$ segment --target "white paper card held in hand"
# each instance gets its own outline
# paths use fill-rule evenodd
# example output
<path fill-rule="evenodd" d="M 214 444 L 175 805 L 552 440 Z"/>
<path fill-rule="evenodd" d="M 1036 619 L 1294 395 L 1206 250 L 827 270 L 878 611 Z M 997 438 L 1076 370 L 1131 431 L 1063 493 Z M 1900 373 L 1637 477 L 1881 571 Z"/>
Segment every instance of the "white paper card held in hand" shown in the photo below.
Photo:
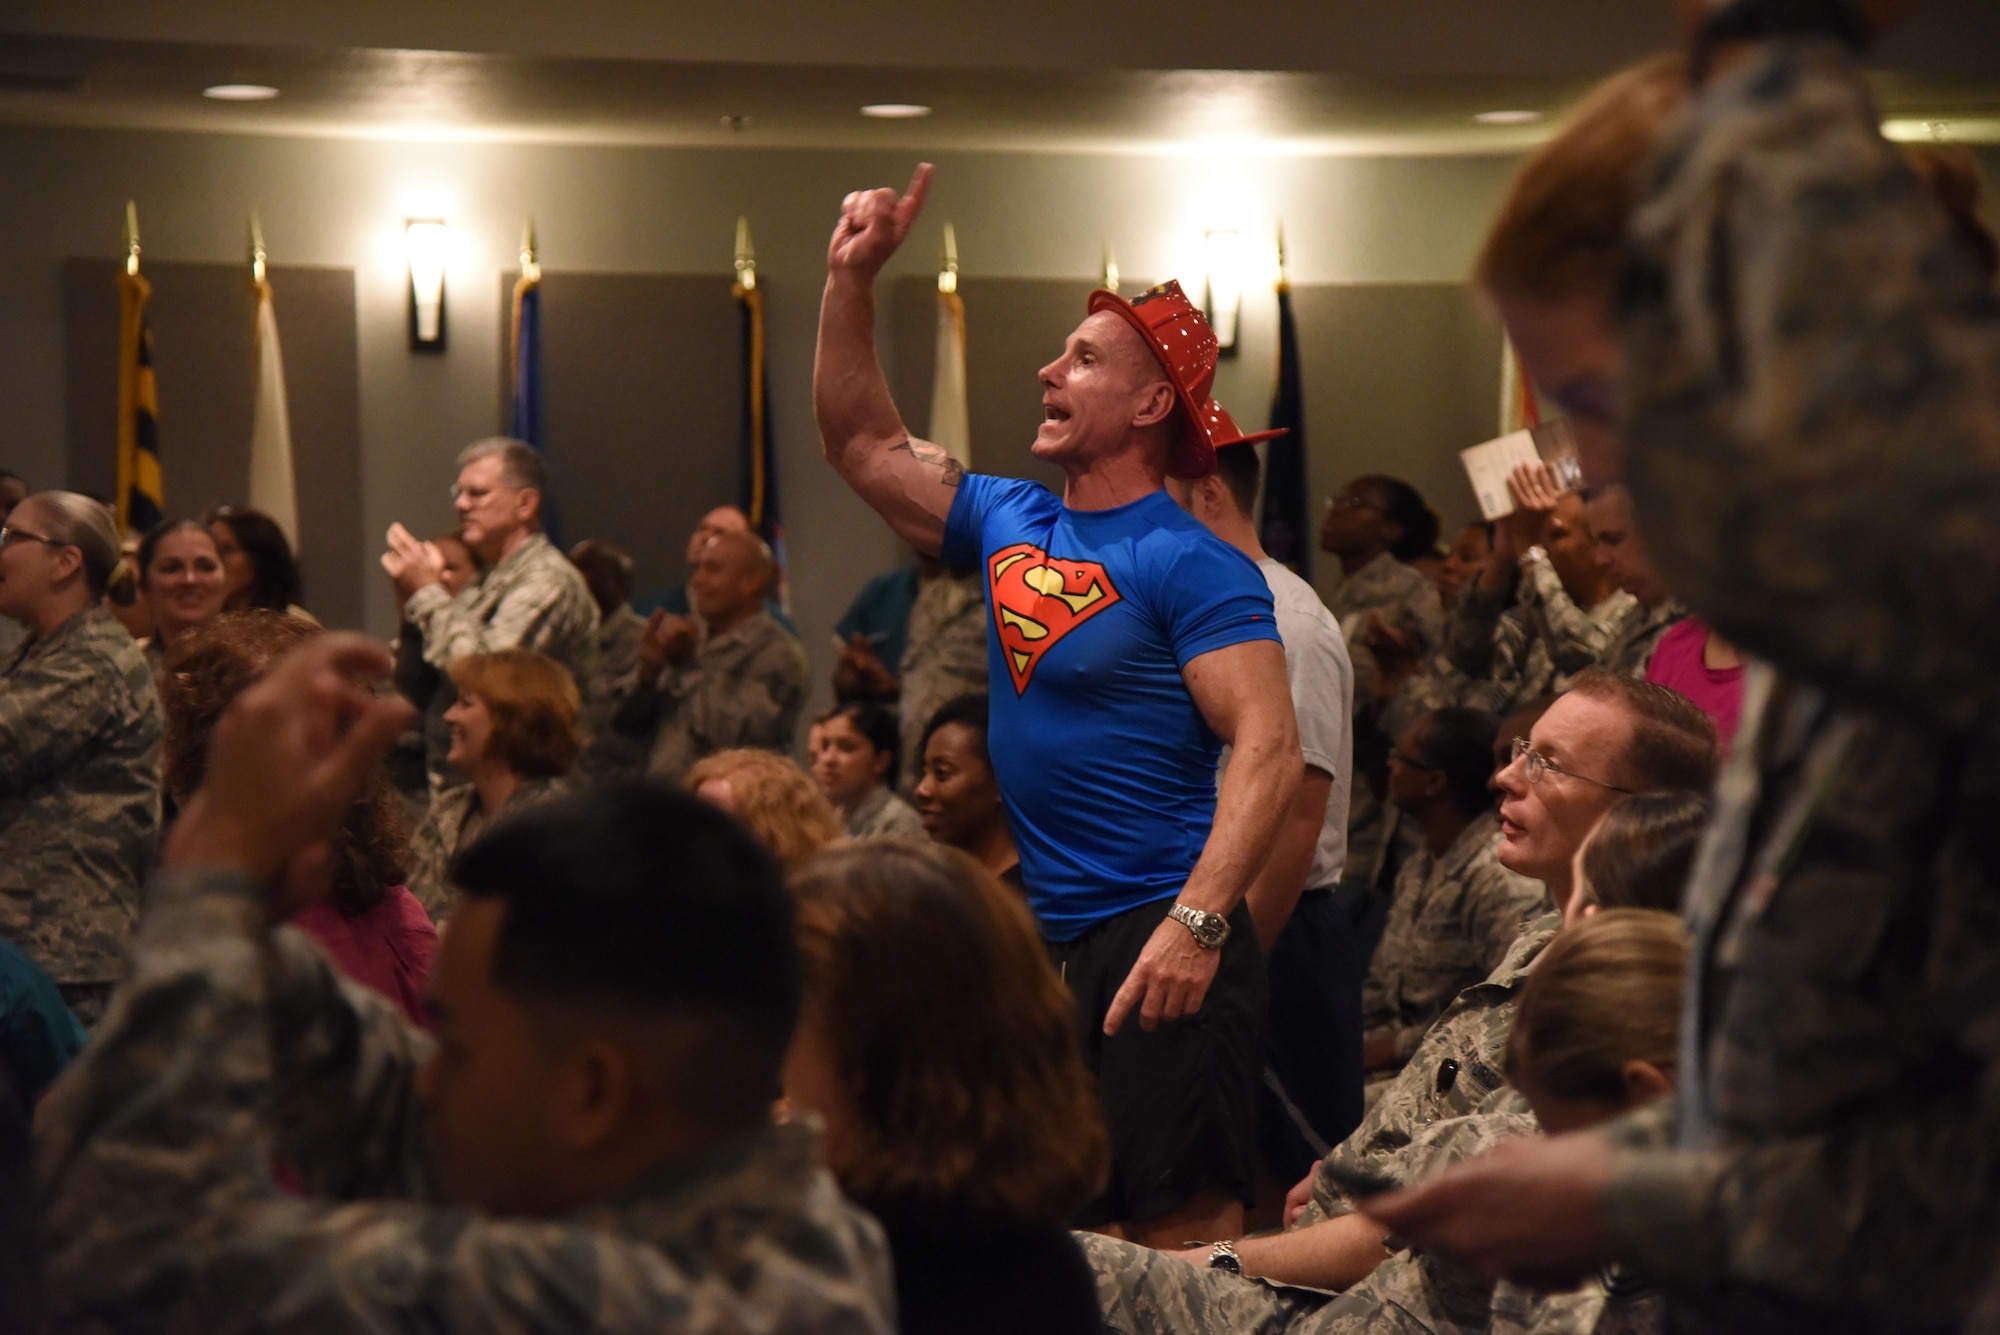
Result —
<path fill-rule="evenodd" d="M 1520 431 L 1462 450 L 1460 456 L 1484 518 L 1491 522 L 1512 513 L 1517 508 L 1507 478 L 1515 467 L 1540 461 L 1548 465 L 1558 490 L 1569 491 L 1581 485 L 1581 470 L 1574 439 L 1565 422 L 1558 420 Z"/>

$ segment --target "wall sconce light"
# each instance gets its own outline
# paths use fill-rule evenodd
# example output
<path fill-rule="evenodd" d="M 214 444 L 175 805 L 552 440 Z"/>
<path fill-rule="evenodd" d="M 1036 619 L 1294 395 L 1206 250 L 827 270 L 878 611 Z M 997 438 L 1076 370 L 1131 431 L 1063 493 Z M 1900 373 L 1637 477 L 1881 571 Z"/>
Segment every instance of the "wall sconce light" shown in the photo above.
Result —
<path fill-rule="evenodd" d="M 410 286 L 410 346 L 414 351 L 442 352 L 446 345 L 444 281 L 449 247 L 449 233 L 445 221 L 437 219 L 406 219 L 406 244 Z"/>
<path fill-rule="evenodd" d="M 1204 233 L 1205 271 L 1204 312 L 1217 338 L 1219 355 L 1233 356 L 1237 349 L 1242 293 L 1243 263 L 1242 234 L 1235 230 L 1210 230 Z"/>

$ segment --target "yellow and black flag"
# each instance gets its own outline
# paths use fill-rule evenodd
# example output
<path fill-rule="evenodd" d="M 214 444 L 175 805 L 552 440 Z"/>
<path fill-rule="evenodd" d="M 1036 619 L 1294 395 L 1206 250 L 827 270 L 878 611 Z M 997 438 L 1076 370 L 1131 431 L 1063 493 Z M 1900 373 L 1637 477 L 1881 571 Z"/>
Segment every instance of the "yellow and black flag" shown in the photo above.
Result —
<path fill-rule="evenodd" d="M 128 246 L 126 263 L 118 278 L 121 300 L 116 515 L 121 534 L 144 533 L 163 519 L 163 482 L 157 435 L 157 394 L 146 308 L 152 288 L 138 270 L 139 250 L 135 208 L 128 204 Z"/>

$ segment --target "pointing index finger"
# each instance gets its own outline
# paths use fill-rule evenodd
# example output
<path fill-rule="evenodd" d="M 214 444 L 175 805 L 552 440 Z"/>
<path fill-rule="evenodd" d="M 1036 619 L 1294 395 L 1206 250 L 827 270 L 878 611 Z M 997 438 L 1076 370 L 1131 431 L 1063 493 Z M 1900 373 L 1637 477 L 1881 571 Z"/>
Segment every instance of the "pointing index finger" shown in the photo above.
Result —
<path fill-rule="evenodd" d="M 934 165 L 928 162 L 920 162 L 914 172 L 904 196 L 897 205 L 898 220 L 906 227 L 913 222 L 921 212 L 928 195 L 934 173 Z"/>

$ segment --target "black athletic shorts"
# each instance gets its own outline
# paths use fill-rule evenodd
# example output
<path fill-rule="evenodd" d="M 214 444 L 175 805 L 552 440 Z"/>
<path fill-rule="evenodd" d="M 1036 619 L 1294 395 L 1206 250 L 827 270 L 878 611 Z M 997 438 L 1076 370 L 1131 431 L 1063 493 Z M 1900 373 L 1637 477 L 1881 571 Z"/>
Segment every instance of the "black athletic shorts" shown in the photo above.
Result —
<path fill-rule="evenodd" d="M 1114 1152 L 1109 1186 L 1073 1221 L 1080 1227 L 1152 1219 L 1215 1187 L 1229 1191 L 1247 1204 L 1253 1204 L 1257 1157 L 1259 1092 L 1264 1061 L 1262 1030 L 1265 1001 L 1265 962 L 1246 906 L 1228 916 L 1231 930 L 1214 980 L 1196 1016 L 1162 1024 L 1150 1034 L 1141 1027 L 1136 1007 L 1116 1036 L 1103 1035 L 1104 1017 L 1142 949 L 1175 901 L 1166 898 L 1098 922 L 1072 941 L 1047 943 L 1049 954 L 1076 999 L 1085 1062 L 1095 1074 Z"/>

